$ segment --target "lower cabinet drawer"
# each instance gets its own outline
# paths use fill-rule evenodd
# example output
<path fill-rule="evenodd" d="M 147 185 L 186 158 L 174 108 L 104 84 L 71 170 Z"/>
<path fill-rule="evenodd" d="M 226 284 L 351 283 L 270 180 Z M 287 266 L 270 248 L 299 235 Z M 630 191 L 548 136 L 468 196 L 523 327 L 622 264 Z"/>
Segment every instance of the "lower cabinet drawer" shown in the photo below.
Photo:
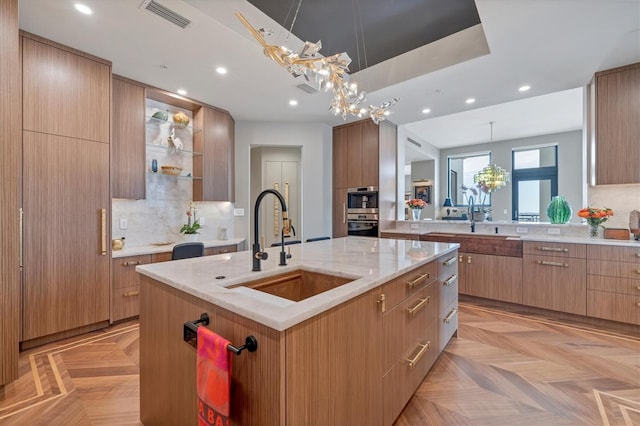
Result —
<path fill-rule="evenodd" d="M 442 352 L 455 332 L 458 328 L 458 306 L 457 301 L 449 305 L 441 311 L 439 322 L 439 337 L 438 352 Z"/>
<path fill-rule="evenodd" d="M 440 292 L 439 305 L 441 310 L 455 303 L 457 306 L 458 296 L 458 278 L 457 269 L 451 275 L 445 276 L 440 276 Z"/>
<path fill-rule="evenodd" d="M 112 295 L 112 316 L 111 321 L 113 322 L 139 315 L 139 286 L 131 286 L 133 287 L 121 288 L 114 288 Z"/>
<path fill-rule="evenodd" d="M 205 249 L 204 255 L 207 256 L 211 255 L 224 254 L 228 253 L 237 252 L 237 246 L 235 245 L 227 245 L 225 246 L 209 247 Z"/>
<path fill-rule="evenodd" d="M 631 324 L 640 325 L 640 296 L 629 295 L 591 290 L 587 290 L 587 315 L 593 317 Z"/>
<path fill-rule="evenodd" d="M 400 413 L 418 387 L 433 364 L 438 355 L 435 341 L 424 341 L 416 344 L 410 351 L 406 353 L 404 358 L 398 361 L 388 373 L 383 378 L 383 396 L 384 400 L 383 419 L 383 424 L 387 425 L 391 425 Z M 408 360 L 415 360 L 415 364 L 411 365 Z"/>
<path fill-rule="evenodd" d="M 595 275 L 587 275 L 587 289 L 606 292 L 619 293 L 631 295 L 640 295 L 640 280 L 636 279 L 619 278 Z"/>

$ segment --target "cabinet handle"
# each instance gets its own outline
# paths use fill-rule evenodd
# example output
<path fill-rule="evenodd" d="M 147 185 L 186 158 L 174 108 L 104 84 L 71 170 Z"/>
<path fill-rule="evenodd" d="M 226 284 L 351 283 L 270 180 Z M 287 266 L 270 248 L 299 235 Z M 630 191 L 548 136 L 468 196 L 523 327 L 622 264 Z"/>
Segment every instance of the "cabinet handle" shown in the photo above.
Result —
<path fill-rule="evenodd" d="M 131 261 L 123 262 L 122 266 L 134 266 L 139 265 L 142 263 L 138 260 L 134 261 Z"/>
<path fill-rule="evenodd" d="M 137 296 L 139 295 L 139 291 L 129 291 L 131 292 L 126 292 L 121 295 L 124 297 L 130 297 Z"/>
<path fill-rule="evenodd" d="M 426 274 L 422 274 L 413 280 L 408 282 L 407 281 L 407 285 L 410 287 L 408 288 L 412 288 L 418 284 L 425 279 L 431 278 L 429 273 L 424 273 Z"/>
<path fill-rule="evenodd" d="M 635 254 L 636 257 L 640 257 L 640 252 L 638 253 Z"/>
<path fill-rule="evenodd" d="M 100 210 L 101 218 L 101 255 L 104 256 L 107 254 L 106 237 L 106 209 L 102 209 Z"/>
<path fill-rule="evenodd" d="M 637 306 L 640 307 L 640 302 L 637 302 Z"/>
<path fill-rule="evenodd" d="M 467 256 L 467 263 L 470 264 L 472 263 L 471 256 Z"/>
<path fill-rule="evenodd" d="M 343 203 L 343 224 L 347 223 L 346 222 L 346 203 Z"/>
<path fill-rule="evenodd" d="M 453 264 L 456 260 L 455 256 L 445 261 L 443 261 L 443 266 L 447 267 Z"/>
<path fill-rule="evenodd" d="M 638 274 L 640 274 L 640 269 L 636 269 L 635 272 Z"/>
<path fill-rule="evenodd" d="M 561 252 L 565 252 L 565 253 L 569 251 L 569 249 L 565 248 L 548 247 L 542 246 L 538 246 L 537 249 L 542 251 Z"/>
<path fill-rule="evenodd" d="M 409 358 L 405 360 L 409 363 L 409 367 L 411 370 L 428 350 L 429 350 L 430 346 L 430 341 L 429 341 L 424 345 L 418 345 L 419 349 L 418 353 L 412 358 Z"/>
<path fill-rule="evenodd" d="M 230 252 L 229 249 L 223 249 L 218 252 L 221 254 L 228 253 Z"/>
<path fill-rule="evenodd" d="M 568 267 L 569 265 L 566 263 L 559 262 L 545 261 L 537 261 L 538 264 L 548 266 L 564 267 Z"/>
<path fill-rule="evenodd" d="M 381 312 L 384 313 L 386 310 L 386 297 L 384 293 L 380 295 L 376 303 L 380 305 Z"/>
<path fill-rule="evenodd" d="M 444 287 L 445 286 L 449 286 L 459 277 L 455 274 L 453 275 L 443 282 Z"/>
<path fill-rule="evenodd" d="M 24 213 L 23 208 L 20 208 L 19 211 L 19 268 L 23 269 L 23 259 L 24 239 Z"/>
<path fill-rule="evenodd" d="M 430 297 L 427 297 L 423 299 L 420 299 L 418 303 L 412 308 L 407 309 L 408 314 L 412 317 L 421 309 L 422 309 L 425 305 L 430 303 Z"/>
<path fill-rule="evenodd" d="M 640 286 L 637 286 L 636 289 L 638 291 L 640 291 Z"/>
<path fill-rule="evenodd" d="M 444 318 L 443 322 L 447 324 L 448 324 L 453 317 L 457 314 L 457 309 L 453 308 L 448 315 Z"/>
<path fill-rule="evenodd" d="M 463 257 L 461 254 L 459 257 L 459 263 L 463 263 Z"/>

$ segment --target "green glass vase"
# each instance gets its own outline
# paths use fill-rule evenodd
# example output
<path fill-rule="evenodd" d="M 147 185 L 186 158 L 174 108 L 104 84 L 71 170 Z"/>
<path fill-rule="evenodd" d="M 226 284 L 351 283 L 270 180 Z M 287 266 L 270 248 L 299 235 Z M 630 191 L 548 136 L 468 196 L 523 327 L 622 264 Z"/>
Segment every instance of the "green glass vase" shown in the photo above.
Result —
<path fill-rule="evenodd" d="M 571 218 L 572 210 L 569 204 L 563 196 L 553 196 L 551 201 L 547 208 L 547 215 L 549 219 L 552 224 L 564 224 L 568 222 Z"/>

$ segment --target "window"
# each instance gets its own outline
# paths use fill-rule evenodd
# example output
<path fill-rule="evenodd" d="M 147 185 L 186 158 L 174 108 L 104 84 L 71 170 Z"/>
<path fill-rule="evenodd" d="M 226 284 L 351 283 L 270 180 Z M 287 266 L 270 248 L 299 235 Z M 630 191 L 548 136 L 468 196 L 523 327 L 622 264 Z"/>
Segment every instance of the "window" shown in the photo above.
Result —
<path fill-rule="evenodd" d="M 558 194 L 557 163 L 557 146 L 548 146 L 550 147 L 530 148 L 512 151 L 512 202 L 513 220 L 535 222 L 547 222 L 546 208 L 552 197 Z"/>
<path fill-rule="evenodd" d="M 448 184 L 449 194 L 455 206 L 467 206 L 467 200 L 462 189 L 463 186 L 469 188 L 475 188 L 476 185 L 473 180 L 474 175 L 491 163 L 491 153 L 481 153 L 472 155 L 457 157 L 451 157 L 448 159 L 449 179 Z M 486 195 L 483 205 L 491 205 L 490 195 Z"/>

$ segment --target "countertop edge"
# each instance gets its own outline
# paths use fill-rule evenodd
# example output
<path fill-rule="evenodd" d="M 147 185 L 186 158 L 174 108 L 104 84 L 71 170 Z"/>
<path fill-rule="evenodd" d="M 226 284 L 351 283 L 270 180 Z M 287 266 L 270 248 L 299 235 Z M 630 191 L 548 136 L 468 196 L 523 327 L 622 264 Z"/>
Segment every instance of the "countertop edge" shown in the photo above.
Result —
<path fill-rule="evenodd" d="M 148 255 L 160 253 L 171 252 L 175 245 L 186 242 L 187 241 L 177 241 L 170 244 L 162 245 L 147 245 L 130 247 L 126 247 L 121 250 L 112 250 L 112 258 L 119 258 L 131 256 Z M 200 241 L 204 244 L 205 248 L 216 247 L 231 245 L 236 245 L 245 241 L 243 238 L 234 238 L 226 240 L 210 240 Z"/>

